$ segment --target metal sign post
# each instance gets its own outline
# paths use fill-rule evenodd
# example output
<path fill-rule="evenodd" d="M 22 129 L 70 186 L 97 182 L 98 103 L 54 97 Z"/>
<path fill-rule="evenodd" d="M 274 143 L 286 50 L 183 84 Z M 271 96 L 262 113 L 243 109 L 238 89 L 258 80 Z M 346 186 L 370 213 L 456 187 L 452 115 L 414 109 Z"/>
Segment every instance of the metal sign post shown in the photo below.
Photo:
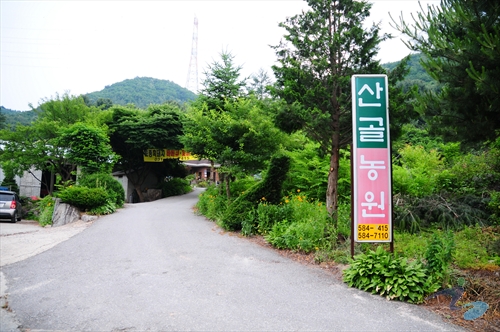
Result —
<path fill-rule="evenodd" d="M 391 151 L 389 129 L 388 100 L 388 84 L 386 75 L 353 75 L 351 81 L 352 85 L 353 129 L 352 162 L 352 181 L 353 185 L 352 200 L 352 214 L 353 240 L 357 242 L 390 242 L 392 248 L 392 200 L 391 167 Z"/>

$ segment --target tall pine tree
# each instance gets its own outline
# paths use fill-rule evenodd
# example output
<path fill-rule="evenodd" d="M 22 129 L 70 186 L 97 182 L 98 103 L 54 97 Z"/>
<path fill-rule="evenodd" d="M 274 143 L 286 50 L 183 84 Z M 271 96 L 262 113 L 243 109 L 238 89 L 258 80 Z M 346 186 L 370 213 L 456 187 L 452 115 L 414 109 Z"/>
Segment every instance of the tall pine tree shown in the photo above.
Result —
<path fill-rule="evenodd" d="M 428 92 L 419 98 L 417 107 L 430 125 L 432 133 L 438 134 L 451 141 L 459 141 L 473 145 L 487 140 L 494 141 L 499 134 L 500 124 L 500 7 L 499 1 L 483 0 L 442 0 L 439 6 L 427 6 L 427 13 L 423 9 L 415 18 L 412 24 L 406 23 L 401 16 L 399 23 L 393 20 L 394 27 L 411 38 L 406 44 L 410 50 L 421 52 L 425 55 L 420 62 L 430 75 L 444 87 L 439 92 Z"/>
<path fill-rule="evenodd" d="M 379 63 L 374 59 L 380 42 L 390 36 L 379 34 L 380 26 L 375 24 L 368 29 L 363 29 L 363 23 L 368 16 L 371 5 L 365 1 L 343 0 L 308 0 L 310 10 L 287 19 L 279 25 L 287 30 L 283 40 L 275 49 L 279 65 L 272 66 L 277 80 L 271 94 L 287 102 L 288 106 L 277 115 L 277 124 L 283 129 L 289 132 L 302 129 L 310 137 L 320 143 L 322 151 L 331 158 L 326 197 L 327 209 L 334 216 L 338 206 L 338 196 L 337 187 L 339 171 L 339 150 L 352 142 L 351 94 L 350 79 L 352 74 L 373 73 L 383 73 Z"/>

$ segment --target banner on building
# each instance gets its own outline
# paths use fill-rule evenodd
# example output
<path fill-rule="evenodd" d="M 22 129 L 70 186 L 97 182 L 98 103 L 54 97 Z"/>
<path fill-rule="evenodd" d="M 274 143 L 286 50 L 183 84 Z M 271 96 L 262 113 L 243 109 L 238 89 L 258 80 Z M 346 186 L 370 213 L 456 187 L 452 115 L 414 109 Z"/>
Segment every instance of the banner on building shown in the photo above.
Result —
<path fill-rule="evenodd" d="M 191 153 L 184 150 L 159 149 L 148 149 L 144 151 L 144 162 L 163 162 L 164 159 L 178 159 L 182 161 L 191 160 L 199 160 L 196 156 L 191 154 Z"/>

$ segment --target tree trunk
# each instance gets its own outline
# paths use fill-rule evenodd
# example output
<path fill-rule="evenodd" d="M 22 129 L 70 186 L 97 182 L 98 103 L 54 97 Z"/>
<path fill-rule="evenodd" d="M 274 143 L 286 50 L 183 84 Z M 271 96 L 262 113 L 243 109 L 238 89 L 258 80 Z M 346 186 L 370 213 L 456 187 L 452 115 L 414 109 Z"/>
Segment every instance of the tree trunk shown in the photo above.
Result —
<path fill-rule="evenodd" d="M 332 137 L 332 146 L 330 160 L 330 168 L 328 176 L 327 190 L 326 197 L 326 204 L 327 210 L 330 216 L 334 219 L 334 223 L 337 224 L 338 197 L 338 188 L 339 166 L 339 135 L 337 130 Z"/>
<path fill-rule="evenodd" d="M 141 187 L 139 184 L 138 186 L 134 185 L 134 188 L 137 193 L 137 194 L 139 198 L 139 202 L 144 202 L 144 198 L 141 188 Z"/>

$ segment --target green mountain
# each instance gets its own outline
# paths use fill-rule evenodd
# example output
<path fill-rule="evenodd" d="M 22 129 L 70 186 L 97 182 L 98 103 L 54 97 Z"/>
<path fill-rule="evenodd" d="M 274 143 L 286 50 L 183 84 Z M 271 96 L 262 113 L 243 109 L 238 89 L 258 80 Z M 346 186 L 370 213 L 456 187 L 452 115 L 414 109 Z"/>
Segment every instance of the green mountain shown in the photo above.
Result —
<path fill-rule="evenodd" d="M 408 74 L 403 81 L 398 83 L 406 89 L 408 89 L 415 85 L 419 87 L 420 92 L 431 90 L 432 91 L 436 91 L 439 87 L 438 83 L 425 71 L 420 62 L 423 56 L 421 53 L 411 55 L 408 65 L 410 70 Z M 394 69 L 401 61 L 396 62 L 382 64 L 382 67 L 388 70 Z"/>
<path fill-rule="evenodd" d="M 162 104 L 169 101 L 174 101 L 183 104 L 196 98 L 196 94 L 170 81 L 157 79 L 146 77 L 137 77 L 133 79 L 128 79 L 105 87 L 103 90 L 89 93 L 85 95 L 91 103 L 95 104 L 100 99 L 107 99 L 111 100 L 113 104 L 123 105 L 132 104 L 139 108 L 146 108 L 150 104 Z"/>
<path fill-rule="evenodd" d="M 4 116 L 5 120 L 5 128 L 14 128 L 16 124 L 26 125 L 30 125 L 32 121 L 36 118 L 36 113 L 33 111 L 17 111 L 13 110 L 0 106 L 0 117 Z M 1 123 L 0 128 L 1 130 Z"/>

